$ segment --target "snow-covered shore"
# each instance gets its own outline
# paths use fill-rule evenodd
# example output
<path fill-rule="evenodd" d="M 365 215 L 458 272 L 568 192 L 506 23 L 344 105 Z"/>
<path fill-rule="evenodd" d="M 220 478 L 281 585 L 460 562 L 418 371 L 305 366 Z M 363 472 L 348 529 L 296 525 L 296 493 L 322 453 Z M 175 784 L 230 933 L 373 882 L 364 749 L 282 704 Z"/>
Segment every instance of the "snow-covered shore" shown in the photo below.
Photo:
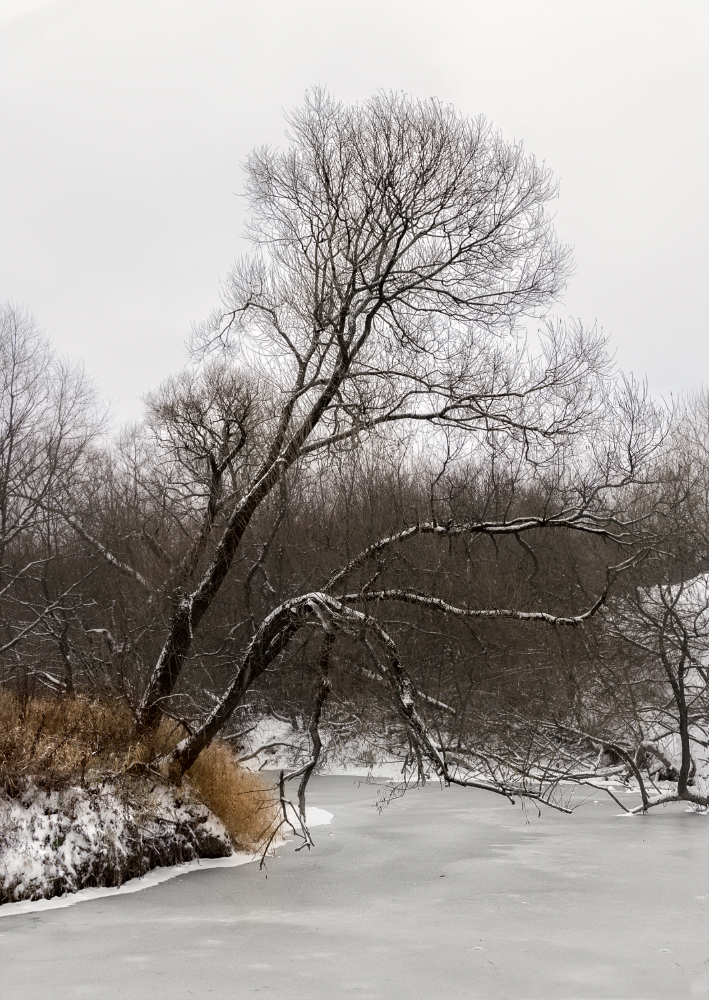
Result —
<path fill-rule="evenodd" d="M 31 784 L 13 797 L 0 797 L 0 903 L 7 905 L 22 900 L 38 900 L 93 887 L 115 887 L 154 868 L 202 858 L 216 859 L 230 855 L 233 847 L 223 823 L 185 788 L 181 789 L 152 784 L 144 780 L 114 786 L 105 782 L 92 787 L 72 787 L 47 792 Z"/>
<path fill-rule="evenodd" d="M 191 871 L 236 867 L 260 858 L 258 853 L 234 851 L 223 823 L 184 789 L 162 788 L 151 791 L 151 800 L 141 808 L 152 810 L 148 816 L 137 813 L 124 799 L 108 789 L 88 791 L 77 788 L 46 794 L 35 789 L 16 799 L 0 799 L 0 842 L 3 848 L 0 863 L 0 886 L 3 892 L 0 917 L 66 907 L 84 901 L 141 891 Z M 329 824 L 334 816 L 326 810 L 309 806 L 306 814 L 309 828 Z M 136 829 L 141 826 L 143 854 L 137 848 Z M 162 863 L 154 851 L 162 849 Z"/>
<path fill-rule="evenodd" d="M 179 789 L 146 783 L 134 783 L 129 794 L 105 784 L 92 789 L 75 787 L 49 793 L 29 786 L 22 795 L 0 801 L 0 916 L 65 905 L 106 895 L 138 891 L 192 870 L 240 865 L 253 860 L 257 855 L 233 851 L 225 826 L 186 788 Z M 245 766 L 254 770 L 292 769 L 310 756 L 308 732 L 272 718 L 263 718 L 251 727 L 242 744 L 241 757 Z M 330 733 L 318 770 L 321 774 L 396 780 L 402 766 L 384 746 L 376 747 L 361 738 L 343 738 L 341 733 Z M 600 773 L 585 784 L 612 795 L 638 794 L 639 788 L 630 775 Z M 709 787 L 709 769 L 705 754 L 697 759 L 696 789 L 702 795 Z M 661 801 L 672 792 L 672 783 L 656 779 L 646 787 L 651 801 Z M 676 738 L 670 734 L 657 742 L 664 756 L 674 764 L 680 754 Z M 330 822 L 332 814 L 308 807 L 308 826 Z"/>

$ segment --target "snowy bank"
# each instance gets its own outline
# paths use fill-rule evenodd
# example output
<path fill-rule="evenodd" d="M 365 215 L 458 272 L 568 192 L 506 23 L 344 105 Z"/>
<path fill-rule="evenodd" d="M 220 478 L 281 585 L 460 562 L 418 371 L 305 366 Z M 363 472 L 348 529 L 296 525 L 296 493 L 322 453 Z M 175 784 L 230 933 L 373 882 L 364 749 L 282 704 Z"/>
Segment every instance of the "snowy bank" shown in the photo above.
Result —
<path fill-rule="evenodd" d="M 224 824 L 184 788 L 170 788 L 141 779 L 117 786 L 106 783 L 93 787 L 73 787 L 47 792 L 31 784 L 14 797 L 0 796 L 0 904 L 44 899 L 93 887 L 116 887 L 155 868 L 206 858 L 222 858 L 232 854 L 232 845 Z"/>
<path fill-rule="evenodd" d="M 118 886 L 96 886 L 68 892 L 48 898 L 25 899 L 15 902 L 8 902 L 0 908 L 0 917 L 68 907 L 80 902 L 119 895 L 134 893 L 157 885 L 181 875 L 197 870 L 201 871 L 216 868 L 229 868 L 243 865 L 259 858 L 260 854 L 236 851 L 232 851 L 229 855 L 211 858 L 204 857 L 174 865 L 154 868 L 142 876 L 132 878 Z M 309 828 L 330 824 L 334 817 L 332 813 L 317 807 L 308 807 L 306 811 L 306 819 Z"/>

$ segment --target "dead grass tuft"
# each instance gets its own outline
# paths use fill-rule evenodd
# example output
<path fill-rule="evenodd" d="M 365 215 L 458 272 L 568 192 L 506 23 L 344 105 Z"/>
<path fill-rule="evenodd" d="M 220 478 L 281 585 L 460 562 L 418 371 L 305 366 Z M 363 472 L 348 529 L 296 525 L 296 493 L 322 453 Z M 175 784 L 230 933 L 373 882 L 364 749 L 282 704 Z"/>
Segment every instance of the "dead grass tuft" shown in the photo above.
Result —
<path fill-rule="evenodd" d="M 240 767 L 229 747 L 223 743 L 215 742 L 204 751 L 187 774 L 187 778 L 199 797 L 224 823 L 235 847 L 245 850 L 257 850 L 265 843 L 273 829 L 278 817 L 278 801 L 272 783 L 259 774 Z"/>

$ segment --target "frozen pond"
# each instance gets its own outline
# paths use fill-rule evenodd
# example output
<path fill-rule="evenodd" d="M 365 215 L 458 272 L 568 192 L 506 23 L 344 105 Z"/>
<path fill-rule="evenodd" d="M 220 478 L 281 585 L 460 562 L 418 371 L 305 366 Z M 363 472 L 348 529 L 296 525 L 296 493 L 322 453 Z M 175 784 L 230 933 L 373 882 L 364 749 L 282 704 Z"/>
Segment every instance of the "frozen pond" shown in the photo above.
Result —
<path fill-rule="evenodd" d="M 190 873 L 138 893 L 95 900 L 68 908 L 0 918 L 0 956 L 3 997 L 24 998 L 214 998 L 277 997 L 281 1000 L 338 1000 L 343 997 L 437 1000 L 523 998 L 633 998 L 673 1000 L 709 996 L 709 819 L 672 806 L 646 817 L 620 818 L 618 806 L 597 792 L 573 817 L 529 808 L 525 812 L 490 794 L 428 786 L 390 804 L 380 816 L 372 807 L 377 788 L 340 777 L 313 779 L 309 802 L 335 813 L 334 825 L 315 829 L 316 850 L 296 854 L 288 844 L 262 873 L 255 864 Z"/>

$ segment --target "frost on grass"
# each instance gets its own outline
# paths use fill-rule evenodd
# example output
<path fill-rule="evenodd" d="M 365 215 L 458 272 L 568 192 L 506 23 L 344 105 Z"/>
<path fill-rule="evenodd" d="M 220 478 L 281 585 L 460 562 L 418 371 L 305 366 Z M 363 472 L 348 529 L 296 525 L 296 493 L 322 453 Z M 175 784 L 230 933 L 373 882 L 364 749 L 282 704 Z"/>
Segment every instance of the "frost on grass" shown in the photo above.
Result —
<path fill-rule="evenodd" d="M 189 791 L 152 784 L 146 780 L 136 780 L 118 790 L 102 784 L 94 788 L 70 787 L 46 792 L 31 784 L 13 797 L 0 797 L 0 903 L 40 899 L 95 886 L 117 886 L 158 866 L 169 866 L 201 858 L 225 857 L 232 853 L 232 842 L 225 826 Z"/>

